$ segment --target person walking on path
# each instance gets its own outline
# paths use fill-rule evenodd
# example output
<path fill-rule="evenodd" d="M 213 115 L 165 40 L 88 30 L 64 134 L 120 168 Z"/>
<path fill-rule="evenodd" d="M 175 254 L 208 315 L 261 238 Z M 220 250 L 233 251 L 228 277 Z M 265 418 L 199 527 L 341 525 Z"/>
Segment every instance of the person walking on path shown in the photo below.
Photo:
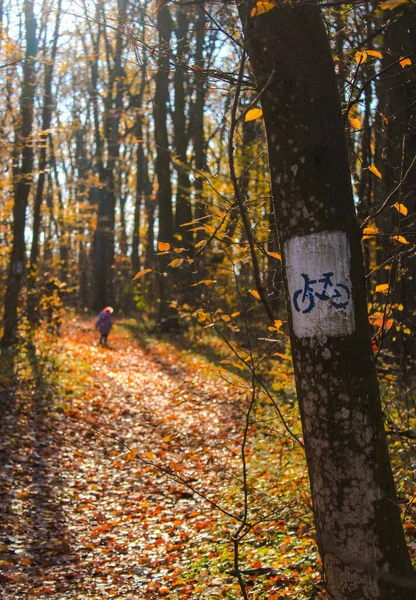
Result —
<path fill-rule="evenodd" d="M 112 307 L 105 307 L 100 313 L 97 319 L 95 328 L 100 332 L 100 341 L 99 339 L 100 344 L 106 347 L 107 345 L 107 339 L 112 327 L 113 323 L 111 315 L 114 312 Z"/>

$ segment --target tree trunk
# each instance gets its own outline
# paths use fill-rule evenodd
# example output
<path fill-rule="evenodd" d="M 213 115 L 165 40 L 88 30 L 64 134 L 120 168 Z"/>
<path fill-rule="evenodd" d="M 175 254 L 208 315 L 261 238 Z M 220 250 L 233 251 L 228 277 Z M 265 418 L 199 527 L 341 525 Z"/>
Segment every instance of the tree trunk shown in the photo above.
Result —
<path fill-rule="evenodd" d="M 158 13 L 157 23 L 159 34 L 159 44 L 158 67 L 156 77 L 156 86 L 154 104 L 154 117 L 156 148 L 156 156 L 155 171 L 158 183 L 158 189 L 157 196 L 159 216 L 159 226 L 158 241 L 172 243 L 173 233 L 172 188 L 171 183 L 170 160 L 169 142 L 167 126 L 167 105 L 169 98 L 169 67 L 170 43 L 173 25 L 169 7 L 165 6 Z M 166 270 L 168 261 L 168 255 L 161 255 L 158 262 L 161 275 L 159 279 L 159 325 L 163 331 L 175 326 L 175 320 L 170 307 L 170 282 L 164 274 Z"/>
<path fill-rule="evenodd" d="M 369 335 L 360 237 L 355 215 L 340 102 L 329 44 L 318 6 L 306 5 L 276 6 L 266 13 L 251 17 L 252 2 L 241 2 L 239 6 L 249 56 L 260 90 L 267 135 L 276 221 L 282 254 L 292 350 L 311 488 L 318 544 L 331 597 L 335 600 L 408 600 L 415 597 L 411 585 L 412 569 L 405 543 L 384 432 L 377 380 Z"/>
<path fill-rule="evenodd" d="M 402 5 L 391 11 L 386 11 L 385 18 L 387 22 L 384 43 L 382 70 L 377 87 L 379 100 L 378 111 L 383 117 L 378 130 L 378 159 L 383 179 L 377 180 L 376 201 L 380 206 L 388 196 L 390 200 L 384 212 L 377 220 L 377 224 L 385 233 L 399 234 L 407 238 L 407 233 L 414 234 L 416 223 L 416 121 L 415 113 L 416 97 L 416 77 L 414 64 L 401 65 L 399 60 L 409 55 L 413 64 L 416 51 L 416 7 Z M 395 336 L 395 340 L 388 340 L 388 347 L 396 356 L 404 373 L 413 374 L 412 364 L 416 359 L 416 344 L 414 332 L 416 331 L 416 279 L 412 274 L 414 267 L 414 254 L 407 247 L 387 237 L 380 243 L 379 264 L 394 256 L 391 272 L 388 277 L 394 283 L 391 298 L 392 304 L 403 304 L 404 311 L 395 315 L 412 334 L 405 334 L 401 329 Z M 390 207 L 394 204 L 402 204 L 408 211 L 406 217 Z"/>
<path fill-rule="evenodd" d="M 14 190 L 13 223 L 13 240 L 8 275 L 5 299 L 3 336 L 1 342 L 2 346 L 8 347 L 14 343 L 17 330 L 17 311 L 19 296 L 25 265 L 25 236 L 26 214 L 29 193 L 32 185 L 33 177 L 33 147 L 32 137 L 35 84 L 35 62 L 37 50 L 36 21 L 31 0 L 25 0 L 24 5 L 26 40 L 26 49 L 23 70 L 23 79 L 20 103 L 20 125 L 15 142 L 13 174 Z"/>
<path fill-rule="evenodd" d="M 41 209 L 44 197 L 44 190 L 46 177 L 47 155 L 47 143 L 50 132 L 53 105 L 52 88 L 53 74 L 58 42 L 61 12 L 61 0 L 59 1 L 56 13 L 55 27 L 50 58 L 46 62 L 45 67 L 43 105 L 42 112 L 42 132 L 40 136 L 40 148 L 38 166 L 38 172 L 39 172 L 33 209 L 32 241 L 29 264 L 29 275 L 27 283 L 28 287 L 28 297 L 27 301 L 28 317 L 32 322 L 36 320 L 36 312 L 38 301 L 38 295 L 36 289 L 38 261 L 39 261 L 39 238 L 41 219 Z"/>

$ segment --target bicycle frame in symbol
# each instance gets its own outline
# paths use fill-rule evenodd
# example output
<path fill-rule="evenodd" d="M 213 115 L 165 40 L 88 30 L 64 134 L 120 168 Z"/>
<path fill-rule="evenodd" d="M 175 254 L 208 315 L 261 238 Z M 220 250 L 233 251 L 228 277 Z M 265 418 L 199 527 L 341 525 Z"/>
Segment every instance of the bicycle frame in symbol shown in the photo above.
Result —
<path fill-rule="evenodd" d="M 293 296 L 293 302 L 296 311 L 305 314 L 309 313 L 316 307 L 316 299 L 323 301 L 329 301 L 332 306 L 337 309 L 345 309 L 349 303 L 351 295 L 350 289 L 347 285 L 340 283 L 333 283 L 332 278 L 334 274 L 333 272 L 322 273 L 322 278 L 316 280 L 310 279 L 308 275 L 302 273 L 301 275 L 304 280 L 304 288 L 296 291 Z M 318 283 L 324 285 L 317 292 L 314 287 Z"/>

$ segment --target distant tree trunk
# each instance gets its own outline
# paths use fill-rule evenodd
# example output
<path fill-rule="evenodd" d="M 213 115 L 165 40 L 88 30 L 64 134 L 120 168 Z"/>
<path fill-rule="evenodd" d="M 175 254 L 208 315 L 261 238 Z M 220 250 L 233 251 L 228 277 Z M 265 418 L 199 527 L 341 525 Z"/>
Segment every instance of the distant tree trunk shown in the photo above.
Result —
<path fill-rule="evenodd" d="M 166 242 L 171 243 L 173 239 L 173 220 L 169 141 L 167 125 L 167 106 L 169 98 L 169 69 L 170 43 L 173 25 L 168 5 L 159 9 L 157 21 L 159 36 L 159 50 L 154 103 L 154 118 L 156 149 L 156 159 L 155 168 L 158 184 L 157 200 L 158 204 L 158 222 L 159 226 L 158 237 L 159 242 Z M 170 282 L 163 274 L 166 270 L 168 261 L 165 255 L 160 255 L 159 260 L 160 281 L 159 292 L 159 324 L 162 330 L 167 330 L 172 326 L 174 321 L 170 304 Z"/>
<path fill-rule="evenodd" d="M 8 274 L 3 322 L 4 330 L 1 345 L 7 347 L 14 344 L 17 330 L 17 310 L 22 279 L 25 269 L 25 236 L 26 214 L 28 199 L 33 179 L 33 149 L 32 144 L 33 114 L 35 87 L 35 63 L 37 51 L 36 23 L 32 0 L 25 0 L 23 9 L 25 24 L 26 48 L 23 69 L 23 78 L 20 105 L 20 124 L 16 136 L 13 159 L 14 204 L 13 209 L 13 240 Z"/>
<path fill-rule="evenodd" d="M 380 206 L 389 195 L 390 201 L 385 211 L 378 217 L 377 224 L 387 233 L 398 233 L 406 237 L 407 233 L 414 234 L 416 226 L 416 74 L 415 70 L 416 36 L 416 7 L 411 5 L 402 5 L 392 10 L 385 11 L 386 26 L 381 74 L 377 87 L 379 100 L 378 109 L 381 119 L 378 129 L 378 162 L 383 178 L 377 181 L 377 202 Z M 416 278 L 412 274 L 414 270 L 414 256 L 408 247 L 387 238 L 380 245 L 379 265 L 392 256 L 396 256 L 392 264 L 393 270 L 389 275 L 395 289 L 391 291 L 392 303 L 403 305 L 404 309 L 398 317 L 412 334 L 405 334 L 401 331 L 397 332 L 395 341 L 389 339 L 388 346 L 396 356 L 404 372 L 413 375 L 413 370 L 410 365 L 416 360 Z M 390 207 L 394 204 L 402 204 L 407 210 L 406 217 Z M 410 63 L 403 66 L 399 63 L 400 59 L 411 56 Z"/>
<path fill-rule="evenodd" d="M 330 595 L 336 600 L 408 600 L 415 597 L 408 583 L 413 574 L 405 542 L 388 454 L 368 325 L 360 236 L 354 209 L 343 122 L 332 57 L 319 7 L 309 5 L 277 5 L 268 12 L 251 17 L 250 13 L 255 3 L 249 0 L 238 2 L 249 56 L 260 90 L 267 135 L 274 204 L 284 271 L 292 351 L 310 481 L 318 544 Z"/>
<path fill-rule="evenodd" d="M 175 214 L 175 232 L 182 236 L 187 247 L 192 243 L 192 233 L 180 226 L 192 220 L 192 209 L 190 197 L 190 182 L 187 164 L 187 152 L 189 141 L 187 118 L 190 111 L 186 109 L 185 80 L 185 73 L 189 51 L 189 22 L 186 7 L 178 7 L 176 14 L 177 22 L 175 30 L 177 41 L 176 66 L 174 76 L 174 89 L 175 93 L 174 104 L 175 108 L 173 118 L 175 155 L 180 163 L 176 166 L 177 176 L 176 209 Z"/>
<path fill-rule="evenodd" d="M 39 256 L 39 239 L 41 215 L 41 210 L 44 194 L 44 189 L 46 176 L 47 156 L 47 142 L 51 123 L 53 106 L 52 89 L 53 74 L 58 42 L 62 2 L 60 0 L 57 7 L 54 32 L 50 57 L 47 58 L 45 65 L 44 88 L 42 115 L 42 131 L 40 137 L 40 146 L 38 168 L 39 173 L 34 201 L 33 212 L 32 240 L 29 264 L 29 274 L 27 282 L 28 286 L 28 296 L 27 300 L 28 316 L 32 323 L 36 318 L 36 309 L 38 302 L 38 295 L 36 291 L 37 272 Z"/>

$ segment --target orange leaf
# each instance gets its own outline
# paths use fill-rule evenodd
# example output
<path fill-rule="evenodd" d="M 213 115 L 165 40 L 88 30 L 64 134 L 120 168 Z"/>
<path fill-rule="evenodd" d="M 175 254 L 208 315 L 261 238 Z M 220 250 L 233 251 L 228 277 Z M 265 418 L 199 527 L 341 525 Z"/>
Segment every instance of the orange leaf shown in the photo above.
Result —
<path fill-rule="evenodd" d="M 375 291 L 383 293 L 388 291 L 389 289 L 389 284 L 380 284 L 376 286 Z"/>
<path fill-rule="evenodd" d="M 170 243 L 166 242 L 158 242 L 158 250 L 162 252 L 165 251 L 169 251 L 170 247 Z"/>
<path fill-rule="evenodd" d="M 133 281 L 138 279 L 139 278 L 152 271 L 151 267 L 146 269 L 142 270 L 137 273 L 136 274 L 132 279 Z"/>
<path fill-rule="evenodd" d="M 273 0 L 258 0 L 255 6 L 250 13 L 251 17 L 254 17 L 268 12 L 277 6 L 276 2 Z"/>
<path fill-rule="evenodd" d="M 395 203 L 393 206 L 398 212 L 405 216 L 408 214 L 408 209 L 403 204 L 399 203 Z"/>
<path fill-rule="evenodd" d="M 255 297 L 255 298 L 260 299 L 260 295 L 259 295 L 258 291 L 253 289 L 254 290 L 249 290 L 249 293 Z"/>
<path fill-rule="evenodd" d="M 410 59 L 411 58 L 405 58 L 401 60 L 400 59 L 400 64 L 402 68 L 407 67 L 405 66 L 410 66 L 412 63 Z"/>
<path fill-rule="evenodd" d="M 355 59 L 357 64 L 362 64 L 367 60 L 368 56 L 366 51 L 360 52 L 362 51 L 359 51 L 355 53 Z"/>
<path fill-rule="evenodd" d="M 277 259 L 278 260 L 282 260 L 281 254 L 277 252 L 266 251 L 267 254 L 272 257 Z"/>
<path fill-rule="evenodd" d="M 360 119 L 353 117 L 354 118 L 350 118 L 349 120 L 352 126 L 357 130 L 361 130 L 362 126 Z"/>
<path fill-rule="evenodd" d="M 408 2 L 408 0 L 385 0 L 387 1 L 381 3 L 380 8 L 383 10 L 392 10 L 400 5 Z"/>
<path fill-rule="evenodd" d="M 400 243 L 404 244 L 408 244 L 410 243 L 404 236 L 398 235 L 397 236 L 393 236 L 393 240 L 394 239 Z"/>
<path fill-rule="evenodd" d="M 369 171 L 370 171 L 374 174 L 379 178 L 382 179 L 382 176 L 380 172 L 374 164 L 373 164 L 368 167 Z"/>
<path fill-rule="evenodd" d="M 380 233 L 380 231 L 377 227 L 373 225 L 369 225 L 369 226 L 364 228 L 363 232 L 363 236 L 362 238 L 363 240 L 373 236 L 379 233 Z"/>
<path fill-rule="evenodd" d="M 262 116 L 263 112 L 261 108 L 253 108 L 247 112 L 245 116 L 245 120 L 246 122 L 254 120 Z"/>
<path fill-rule="evenodd" d="M 366 50 L 367 54 L 374 57 L 379 58 L 381 59 L 383 56 L 381 52 L 374 50 Z"/>

